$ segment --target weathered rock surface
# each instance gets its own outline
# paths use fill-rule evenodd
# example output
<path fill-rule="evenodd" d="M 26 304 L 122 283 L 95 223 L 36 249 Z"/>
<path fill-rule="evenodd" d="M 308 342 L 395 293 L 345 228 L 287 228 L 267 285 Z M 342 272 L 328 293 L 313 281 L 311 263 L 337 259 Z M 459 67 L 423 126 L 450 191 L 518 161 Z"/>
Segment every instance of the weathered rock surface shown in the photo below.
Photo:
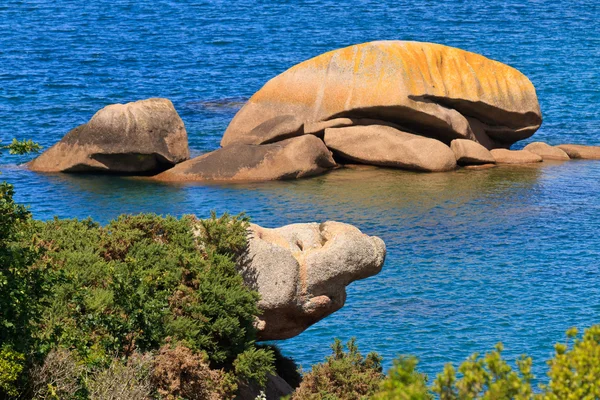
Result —
<path fill-rule="evenodd" d="M 72 130 L 60 141 L 27 165 L 31 170 L 41 172 L 87 172 L 102 173 L 145 174 L 159 172 L 189 158 L 187 135 L 184 124 L 170 101 L 166 99 L 153 98 L 125 104 L 116 104 L 105 107 L 96 113 L 89 122 Z"/>
<path fill-rule="evenodd" d="M 319 138 L 311 135 L 306 135 L 271 144 L 263 145 L 232 144 L 180 164 L 152 178 L 163 181 L 260 181 L 298 178 L 320 174 L 336 165 L 330 152 Z"/>
<path fill-rule="evenodd" d="M 525 150 L 538 155 L 544 160 L 570 160 L 569 155 L 564 151 L 557 147 L 551 146 L 543 142 L 533 142 L 524 147 L 524 151 Z"/>
<path fill-rule="evenodd" d="M 451 149 L 454 153 L 457 163 L 462 166 L 471 165 L 494 164 L 495 160 L 490 151 L 480 144 L 470 140 L 462 139 L 456 139 L 451 142 Z"/>
<path fill-rule="evenodd" d="M 368 164 L 431 172 L 448 171 L 456 168 L 456 161 L 453 153 L 448 146 L 438 140 L 424 137 L 404 132 L 389 126 L 376 125 L 352 126 L 338 128 L 325 128 L 324 142 L 328 148 L 350 160 Z"/>
<path fill-rule="evenodd" d="M 538 155 L 525 150 L 518 150 L 496 149 L 492 149 L 491 152 L 497 164 L 522 164 L 542 162 L 542 157 Z"/>
<path fill-rule="evenodd" d="M 354 226 L 337 222 L 295 224 L 273 229 L 252 225 L 247 252 L 240 260 L 240 270 L 246 283 L 259 292 L 261 296 L 259 307 L 263 313 L 257 325 L 259 340 L 285 339 L 297 335 L 316 322 L 338 310 L 344 305 L 346 297 L 345 287 L 353 281 L 377 274 L 383 266 L 386 251 L 384 242 L 380 239 L 363 234 Z"/>
<path fill-rule="evenodd" d="M 572 159 L 592 159 L 596 160 L 600 159 L 600 146 L 591 146 L 572 144 L 563 144 L 555 147 L 557 147 L 565 152 Z"/>
<path fill-rule="evenodd" d="M 344 124 L 355 118 L 371 118 L 396 124 L 413 133 L 439 139 L 448 144 L 455 138 L 464 138 L 478 141 L 488 148 L 508 147 L 514 142 L 531 136 L 540 126 L 542 118 L 534 87 L 522 73 L 511 67 L 480 55 L 438 44 L 396 41 L 379 41 L 356 45 L 326 53 L 296 65 L 268 82 L 252 96 L 231 122 L 221 142 L 224 147 L 233 143 L 258 144 L 269 143 L 331 127 L 329 120 Z"/>

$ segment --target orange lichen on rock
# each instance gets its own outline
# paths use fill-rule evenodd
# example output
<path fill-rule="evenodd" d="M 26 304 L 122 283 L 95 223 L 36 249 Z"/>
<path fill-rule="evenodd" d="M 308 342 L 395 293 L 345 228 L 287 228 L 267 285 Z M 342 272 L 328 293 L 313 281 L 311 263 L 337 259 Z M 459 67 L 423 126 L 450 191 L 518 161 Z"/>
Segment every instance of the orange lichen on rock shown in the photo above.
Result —
<path fill-rule="evenodd" d="M 356 45 L 326 53 L 296 65 L 268 82 L 254 95 L 232 120 L 221 142 L 223 146 L 233 143 L 262 144 L 304 134 L 304 125 L 341 117 L 376 119 L 396 124 L 415 133 L 439 139 L 447 143 L 456 138 L 466 138 L 480 142 L 487 147 L 506 147 L 518 140 L 531 136 L 540 126 L 542 118 L 534 87 L 527 77 L 514 68 L 477 54 L 439 44 L 396 41 L 379 41 Z"/>

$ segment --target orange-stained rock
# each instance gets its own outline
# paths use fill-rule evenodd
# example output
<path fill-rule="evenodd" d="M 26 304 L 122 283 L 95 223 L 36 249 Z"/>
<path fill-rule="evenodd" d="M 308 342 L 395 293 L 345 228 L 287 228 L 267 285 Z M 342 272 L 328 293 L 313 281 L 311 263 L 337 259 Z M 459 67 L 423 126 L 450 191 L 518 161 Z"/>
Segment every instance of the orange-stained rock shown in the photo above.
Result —
<path fill-rule="evenodd" d="M 522 164 L 542 162 L 542 157 L 538 155 L 525 150 L 518 150 L 496 149 L 492 149 L 491 152 L 495 159 L 497 164 Z"/>
<path fill-rule="evenodd" d="M 570 160 L 569 155 L 564 151 L 557 147 L 551 146 L 543 142 L 533 142 L 524 147 L 524 151 L 525 150 L 540 156 L 545 160 Z"/>
<path fill-rule="evenodd" d="M 470 140 L 464 139 L 456 139 L 451 142 L 451 148 L 455 155 L 457 163 L 462 166 L 469 165 L 473 165 L 492 164 L 496 162 L 490 151 L 480 144 Z"/>
<path fill-rule="evenodd" d="M 81 172 L 139 174 L 157 173 L 189 158 L 187 135 L 184 124 L 169 99 L 152 98 L 125 104 L 115 104 L 107 106 L 97 112 L 89 122 L 72 130 L 60 141 L 27 165 L 31 170 L 41 172 Z"/>
<path fill-rule="evenodd" d="M 261 181 L 298 178 L 320 174 L 336 165 L 329 151 L 321 140 L 313 135 L 303 135 L 305 136 L 289 139 L 272 144 L 260 145 L 232 144 L 180 164 L 152 178 L 161 181 Z"/>
<path fill-rule="evenodd" d="M 268 82 L 254 94 L 234 118 L 227 129 L 221 143 L 224 146 L 234 143 L 259 144 L 273 142 L 309 132 L 314 133 L 319 124 L 335 118 L 336 123 L 348 124 L 348 119 L 369 118 L 389 122 L 421 135 L 440 139 L 448 144 L 454 138 L 465 138 L 478 141 L 488 148 L 507 147 L 514 142 L 531 136 L 540 126 L 542 118 L 535 90 L 528 78 L 512 67 L 471 52 L 436 44 L 398 41 L 377 41 L 331 51 L 296 65 Z"/>
<path fill-rule="evenodd" d="M 593 159 L 597 160 L 600 159 L 600 146 L 591 146 L 572 144 L 564 144 L 555 146 L 567 153 L 571 159 Z"/>
<path fill-rule="evenodd" d="M 456 168 L 456 161 L 453 153 L 448 146 L 438 140 L 424 137 L 404 132 L 389 126 L 373 125 L 366 126 L 354 126 L 338 128 L 329 128 L 325 130 L 324 140 L 327 147 L 347 159 L 367 164 L 430 172 L 450 171 Z"/>

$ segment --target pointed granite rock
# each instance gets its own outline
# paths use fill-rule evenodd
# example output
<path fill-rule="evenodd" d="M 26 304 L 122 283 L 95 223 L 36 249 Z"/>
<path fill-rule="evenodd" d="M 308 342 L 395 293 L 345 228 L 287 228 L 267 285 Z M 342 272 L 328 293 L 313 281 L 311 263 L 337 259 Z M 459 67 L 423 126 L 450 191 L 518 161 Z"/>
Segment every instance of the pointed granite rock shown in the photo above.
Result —
<path fill-rule="evenodd" d="M 72 130 L 60 141 L 27 165 L 31 170 L 39 172 L 88 172 L 99 173 L 144 174 L 157 173 L 189 158 L 189 153 L 186 129 L 172 103 L 167 99 L 153 98 L 125 104 L 115 104 L 104 107 L 93 116 L 89 122 Z"/>

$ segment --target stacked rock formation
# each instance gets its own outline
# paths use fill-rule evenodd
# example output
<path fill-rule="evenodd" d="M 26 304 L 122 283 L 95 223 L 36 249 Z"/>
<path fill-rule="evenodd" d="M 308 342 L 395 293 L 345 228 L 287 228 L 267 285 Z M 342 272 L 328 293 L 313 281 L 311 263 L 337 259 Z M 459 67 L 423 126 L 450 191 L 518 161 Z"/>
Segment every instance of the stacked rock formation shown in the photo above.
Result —
<path fill-rule="evenodd" d="M 97 112 L 89 122 L 72 130 L 59 142 L 27 165 L 31 170 L 41 172 L 82 172 L 136 174 L 153 174 L 169 168 L 176 164 L 189 158 L 188 140 L 184 124 L 170 101 L 166 99 L 152 98 L 131 103 L 110 105 Z"/>
<path fill-rule="evenodd" d="M 281 179 L 316 174 L 336 164 L 322 153 L 327 147 L 338 163 L 353 162 L 422 171 L 447 171 L 456 168 L 457 160 L 449 146 L 454 139 L 466 139 L 480 144 L 486 149 L 507 148 L 516 141 L 528 138 L 539 128 L 542 118 L 534 87 L 526 77 L 514 68 L 473 53 L 437 44 L 395 41 L 382 41 L 356 45 L 326 53 L 296 65 L 270 81 L 252 96 L 232 120 L 221 141 L 222 148 L 215 153 L 187 163 L 158 177 L 163 180 L 248 180 Z M 310 135 L 320 139 L 297 142 L 295 169 L 285 157 L 282 162 L 268 147 L 277 144 L 283 147 L 290 146 L 290 139 Z M 461 157 L 460 165 L 469 164 L 471 157 Z M 239 159 L 227 161 L 235 153 Z M 485 163 L 493 162 L 486 154 Z M 270 174 L 264 172 L 277 165 Z M 286 169 L 278 166 L 288 162 Z"/>
<path fill-rule="evenodd" d="M 545 160 L 600 159 L 600 149 L 592 146 L 570 145 L 551 146 L 537 141 L 516 152 L 508 149 L 517 141 L 529 138 L 541 126 L 542 118 L 535 89 L 527 77 L 512 67 L 473 53 L 439 44 L 397 41 L 380 41 L 356 45 L 328 52 L 294 66 L 268 82 L 250 98 L 234 117 L 223 136 L 220 149 L 172 167 L 188 158 L 187 137 L 183 123 L 167 99 L 151 99 L 123 105 L 111 105 L 101 110 L 87 123 L 68 133 L 60 142 L 29 164 L 31 170 L 47 172 L 100 172 L 150 175 L 164 170 L 154 178 L 163 181 L 257 181 L 300 178 L 320 174 L 341 165 L 355 163 L 429 172 L 451 171 L 458 166 L 476 168 L 497 164 L 535 163 Z"/>

